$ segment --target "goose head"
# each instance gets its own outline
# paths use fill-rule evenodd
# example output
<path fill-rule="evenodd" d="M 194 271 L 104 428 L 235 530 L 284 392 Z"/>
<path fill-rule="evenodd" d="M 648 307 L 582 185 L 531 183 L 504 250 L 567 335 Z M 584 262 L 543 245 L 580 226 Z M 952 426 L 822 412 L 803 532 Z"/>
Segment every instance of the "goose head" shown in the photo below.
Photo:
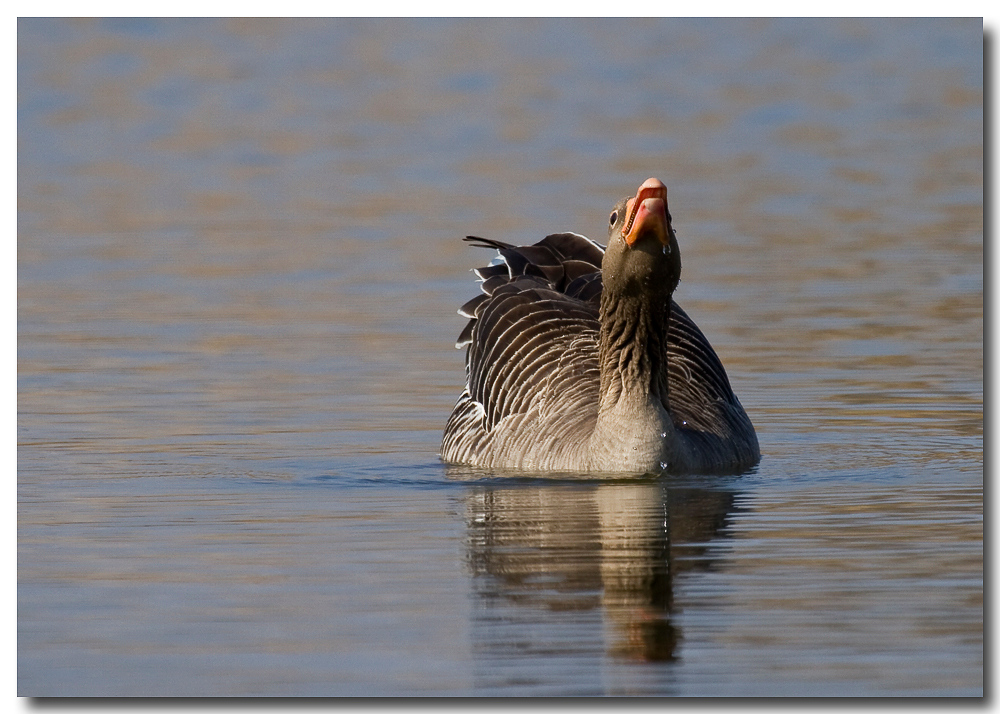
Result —
<path fill-rule="evenodd" d="M 679 249 L 671 223 L 671 218 L 667 205 L 667 188 L 659 179 L 649 178 L 641 185 L 634 196 L 624 198 L 616 204 L 609 217 L 608 245 L 602 263 L 603 282 L 606 289 L 615 294 L 671 295 L 676 288 L 680 278 L 681 264 Z"/>

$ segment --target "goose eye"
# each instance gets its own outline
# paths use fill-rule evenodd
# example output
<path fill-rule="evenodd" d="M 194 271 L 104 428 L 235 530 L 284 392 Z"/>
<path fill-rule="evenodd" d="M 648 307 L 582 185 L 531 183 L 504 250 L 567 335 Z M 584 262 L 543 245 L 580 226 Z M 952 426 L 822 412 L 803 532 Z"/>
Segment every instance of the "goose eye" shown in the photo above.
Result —
<path fill-rule="evenodd" d="M 618 217 L 618 213 L 617 211 L 613 211 L 610 215 L 609 219 L 610 221 L 610 226 L 614 226 L 616 224 Z"/>

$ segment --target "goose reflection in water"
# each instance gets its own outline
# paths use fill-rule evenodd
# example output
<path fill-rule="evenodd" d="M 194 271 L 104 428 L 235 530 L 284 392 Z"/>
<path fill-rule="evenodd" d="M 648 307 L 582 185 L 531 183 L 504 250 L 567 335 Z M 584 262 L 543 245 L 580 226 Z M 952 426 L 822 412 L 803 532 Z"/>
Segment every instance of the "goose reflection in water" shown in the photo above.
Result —
<path fill-rule="evenodd" d="M 669 486 L 661 481 L 565 484 L 546 480 L 543 484 L 473 485 L 467 499 L 469 559 L 477 601 L 473 625 L 474 653 L 497 664 L 510 657 L 596 656 L 635 661 L 670 661 L 678 657 L 681 633 L 674 621 L 673 586 L 680 572 L 711 567 L 706 548 L 711 540 L 721 537 L 736 496 L 727 490 Z"/>

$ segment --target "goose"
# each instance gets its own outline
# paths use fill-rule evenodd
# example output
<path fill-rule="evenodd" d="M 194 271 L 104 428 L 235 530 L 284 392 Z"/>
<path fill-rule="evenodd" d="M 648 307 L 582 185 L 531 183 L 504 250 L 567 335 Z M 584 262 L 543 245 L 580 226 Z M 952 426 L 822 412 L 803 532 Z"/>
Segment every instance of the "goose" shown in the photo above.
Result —
<path fill-rule="evenodd" d="M 498 251 L 490 265 L 475 270 L 482 292 L 457 311 L 469 320 L 455 346 L 466 349 L 466 384 L 446 424 L 440 448 L 443 462 L 487 469 L 542 473 L 567 472 L 582 474 L 740 473 L 760 462 L 760 451 L 754 427 L 733 390 L 720 359 L 696 324 L 672 298 L 682 272 L 680 254 L 667 203 L 667 187 L 656 177 L 642 183 L 634 196 L 621 199 L 610 213 L 607 246 L 572 232 L 552 234 L 528 247 L 468 235 L 466 242 Z"/>

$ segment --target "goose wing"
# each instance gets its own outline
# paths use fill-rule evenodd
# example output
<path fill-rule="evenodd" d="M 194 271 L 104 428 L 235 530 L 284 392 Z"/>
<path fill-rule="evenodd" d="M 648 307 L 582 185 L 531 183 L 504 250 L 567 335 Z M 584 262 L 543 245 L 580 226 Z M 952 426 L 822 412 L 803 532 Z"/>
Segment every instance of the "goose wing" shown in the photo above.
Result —
<path fill-rule="evenodd" d="M 668 351 L 669 403 L 671 417 L 676 427 L 687 432 L 690 439 L 704 441 L 707 448 L 710 443 L 717 443 L 718 438 L 725 438 L 747 452 L 739 457 L 748 459 L 757 453 L 757 439 L 751 423 L 733 390 L 721 361 L 703 333 L 682 308 L 674 300 L 671 307 L 671 317 L 669 325 Z"/>
<path fill-rule="evenodd" d="M 570 233 L 552 234 L 533 246 L 519 246 L 470 236 L 466 240 L 477 246 L 497 249 L 497 256 L 490 265 L 475 270 L 483 292 L 458 309 L 469 321 L 455 345 L 466 348 L 466 387 L 445 429 L 442 457 L 456 461 L 485 448 L 485 442 L 503 422 L 507 432 L 538 442 L 587 431 L 585 422 L 596 419 L 600 382 L 598 356 L 601 246 L 582 236 Z"/>

